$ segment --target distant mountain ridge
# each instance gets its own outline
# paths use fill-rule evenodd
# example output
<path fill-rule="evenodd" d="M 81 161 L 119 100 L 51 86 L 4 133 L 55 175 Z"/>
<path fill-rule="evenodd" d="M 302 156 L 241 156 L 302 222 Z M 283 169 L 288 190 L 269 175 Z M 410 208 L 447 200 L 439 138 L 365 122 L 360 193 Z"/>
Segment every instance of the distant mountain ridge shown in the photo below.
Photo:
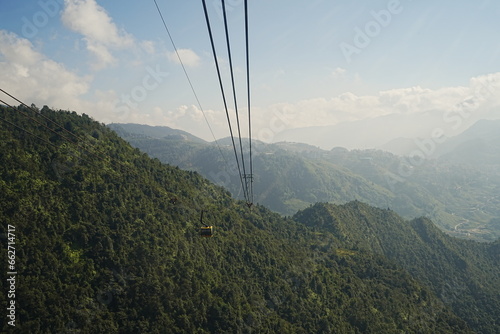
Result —
<path fill-rule="evenodd" d="M 378 207 L 390 207 L 408 219 L 420 216 L 429 216 L 442 228 L 453 234 L 485 240 L 500 235 L 500 195 L 500 174 L 487 171 L 480 172 L 463 167 L 451 167 L 445 163 L 427 162 L 412 169 L 407 159 L 385 152 L 374 150 L 349 150 L 339 147 L 328 151 L 307 144 L 285 142 L 270 144 L 254 141 L 255 200 L 287 216 L 318 201 L 326 201 L 340 204 L 356 199 Z M 236 196 L 240 196 L 241 186 L 236 167 L 233 163 L 233 152 L 229 149 L 231 142 L 228 138 L 218 141 L 219 147 L 211 143 L 202 144 L 165 138 L 154 138 L 140 137 L 130 134 L 123 137 L 135 146 L 166 163 L 197 171 L 211 180 L 227 188 Z"/>
<path fill-rule="evenodd" d="M 447 123 L 443 124 L 442 113 L 438 112 L 431 112 L 420 114 L 404 113 L 380 116 L 361 120 L 341 122 L 335 125 L 318 126 L 289 129 L 276 134 L 272 142 L 288 141 L 295 142 L 301 142 L 320 147 L 326 150 L 340 146 L 350 149 L 376 149 L 396 138 L 425 138 L 431 135 L 436 125 L 442 126 L 446 125 L 450 133 L 455 133 L 455 130 Z M 470 120 L 463 120 L 461 127 L 464 128 L 469 126 Z"/>
<path fill-rule="evenodd" d="M 429 138 L 398 138 L 391 141 L 380 146 L 380 149 L 386 150 L 392 153 L 403 156 L 408 156 L 415 152 L 423 152 L 427 158 L 436 159 L 453 163 L 477 165 L 500 165 L 500 120 L 488 120 L 484 119 L 478 121 L 461 133 L 452 137 L 445 137 L 437 139 Z"/>
<path fill-rule="evenodd" d="M 461 134 L 446 141 L 437 147 L 436 151 L 436 155 L 440 160 L 449 162 L 482 166 L 486 165 L 495 166 L 500 166 L 500 120 L 480 120 Z"/>
<path fill-rule="evenodd" d="M 183 140 L 189 141 L 197 143 L 207 143 L 206 141 L 187 132 L 182 130 L 175 129 L 165 126 L 153 126 L 141 124 L 127 123 L 112 123 L 107 126 L 116 132 L 120 135 L 127 133 L 128 134 L 141 135 L 145 137 L 158 138 L 156 139 L 163 138 Z"/>

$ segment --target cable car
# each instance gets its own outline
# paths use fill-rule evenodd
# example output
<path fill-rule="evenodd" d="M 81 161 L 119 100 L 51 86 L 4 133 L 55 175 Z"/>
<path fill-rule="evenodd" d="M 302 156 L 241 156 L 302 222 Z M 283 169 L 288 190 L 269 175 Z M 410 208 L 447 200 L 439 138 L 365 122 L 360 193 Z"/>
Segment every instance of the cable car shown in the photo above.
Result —
<path fill-rule="evenodd" d="M 200 228 L 200 236 L 205 237 L 212 237 L 213 235 L 213 226 L 204 226 Z"/>
<path fill-rule="evenodd" d="M 210 225 L 203 224 L 203 213 L 204 212 L 202 209 L 200 219 L 200 224 L 204 225 L 201 227 L 200 228 L 200 236 L 205 237 L 212 237 L 213 235 L 214 230 L 213 226 L 208 226 Z"/>

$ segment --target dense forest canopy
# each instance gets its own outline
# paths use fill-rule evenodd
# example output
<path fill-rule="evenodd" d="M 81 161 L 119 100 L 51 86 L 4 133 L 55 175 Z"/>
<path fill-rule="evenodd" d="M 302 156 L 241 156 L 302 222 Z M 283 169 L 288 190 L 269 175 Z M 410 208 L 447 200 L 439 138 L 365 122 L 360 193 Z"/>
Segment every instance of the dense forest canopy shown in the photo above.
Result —
<path fill-rule="evenodd" d="M 377 209 L 357 201 L 344 205 L 316 204 L 287 219 L 258 204 L 249 209 L 243 202 L 233 199 L 227 190 L 210 182 L 197 173 L 161 163 L 129 145 L 110 129 L 86 116 L 73 112 L 21 107 L 14 109 L 0 106 L 0 203 L 1 233 L 5 236 L 9 225 L 16 227 L 16 330 L 28 333 L 418 333 L 499 333 L 499 243 L 479 243 L 445 236 L 427 219 L 405 220 L 392 211 Z M 13 298 L 7 297 L 6 259 L 3 255 L 0 303 L 5 306 Z M 214 238 L 199 238 L 200 214 L 203 210 L 204 222 L 215 226 Z M 12 328 L 3 322 L 2 332 Z M 2 238 L 2 250 L 8 249 Z"/>

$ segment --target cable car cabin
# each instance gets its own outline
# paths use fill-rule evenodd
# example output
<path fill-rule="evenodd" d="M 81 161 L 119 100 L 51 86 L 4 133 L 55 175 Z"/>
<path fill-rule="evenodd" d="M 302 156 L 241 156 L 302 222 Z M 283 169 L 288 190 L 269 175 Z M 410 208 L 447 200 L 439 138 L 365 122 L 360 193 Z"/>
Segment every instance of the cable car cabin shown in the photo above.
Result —
<path fill-rule="evenodd" d="M 213 235 L 213 226 L 209 226 L 203 223 L 203 216 L 204 210 L 201 211 L 200 220 L 200 224 L 205 225 L 200 228 L 200 236 L 205 237 L 212 237 Z"/>
<path fill-rule="evenodd" d="M 212 237 L 213 235 L 213 226 L 205 226 L 200 228 L 200 236 L 205 237 Z"/>

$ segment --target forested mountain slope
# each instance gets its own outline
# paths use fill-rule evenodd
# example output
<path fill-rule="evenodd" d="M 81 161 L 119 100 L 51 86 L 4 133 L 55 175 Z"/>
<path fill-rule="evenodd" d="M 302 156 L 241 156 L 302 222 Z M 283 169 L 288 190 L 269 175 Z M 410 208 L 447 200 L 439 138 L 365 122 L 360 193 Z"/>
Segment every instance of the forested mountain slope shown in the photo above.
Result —
<path fill-rule="evenodd" d="M 500 175 L 498 171 L 482 171 L 472 167 L 431 160 L 411 159 L 376 150 L 349 150 L 338 148 L 327 151 L 305 144 L 293 143 L 266 144 L 259 142 L 253 142 L 253 160 L 255 168 L 254 185 L 256 201 L 282 214 L 291 215 L 315 202 L 331 202 L 339 204 L 357 200 L 382 208 L 389 207 L 408 219 L 420 216 L 427 216 L 449 233 L 460 237 L 491 241 L 500 237 Z M 213 182 L 225 187 L 237 197 L 242 190 L 236 166 L 231 163 L 232 152 L 227 141 L 221 140 L 218 145 L 193 141 L 186 137 L 176 138 L 162 136 L 160 132 L 152 132 L 150 127 L 130 124 L 114 124 L 110 126 L 134 146 L 164 162 L 199 172 Z M 174 130 L 168 129 L 163 134 L 168 135 Z"/>
<path fill-rule="evenodd" d="M 480 332 L 500 332 L 500 312 L 500 294 L 498 290 L 500 286 L 500 242 L 492 243 L 482 243 L 454 238 L 445 234 L 426 218 L 421 218 L 405 221 L 393 211 L 374 208 L 366 204 L 356 201 L 343 205 L 317 204 L 296 214 L 294 219 L 314 229 L 318 236 L 318 247 L 331 247 L 335 245 L 381 255 L 396 262 L 400 266 L 404 268 L 414 277 L 427 285 L 448 305 L 459 315 Z M 476 310 L 482 310 L 479 315 Z"/>
<path fill-rule="evenodd" d="M 225 190 L 208 182 L 198 174 L 162 164 L 131 147 L 110 130 L 86 116 L 44 108 L 37 113 L 21 107 L 18 112 L 0 106 L 0 159 L 1 233 L 5 237 L 8 225 L 15 226 L 16 277 L 15 304 L 15 329 L 27 333 L 239 333 L 264 332 L 287 333 L 397 333 L 401 332 L 442 333 L 471 333 L 469 326 L 427 288 L 393 263 L 378 254 L 353 250 L 338 251 L 322 250 L 315 247 L 316 233 L 302 223 L 284 219 L 259 205 L 250 210 L 243 203 L 233 200 Z M 203 240 L 198 234 L 200 212 L 205 210 L 204 223 L 216 225 L 216 237 Z M 1 291 L 7 291 L 6 271 L 2 270 Z M 1 293 L 1 305 L 7 305 L 7 293 Z M 6 321 L 2 323 L 3 332 L 12 328 Z M 7 245 L 2 238 L 2 250 Z"/>

